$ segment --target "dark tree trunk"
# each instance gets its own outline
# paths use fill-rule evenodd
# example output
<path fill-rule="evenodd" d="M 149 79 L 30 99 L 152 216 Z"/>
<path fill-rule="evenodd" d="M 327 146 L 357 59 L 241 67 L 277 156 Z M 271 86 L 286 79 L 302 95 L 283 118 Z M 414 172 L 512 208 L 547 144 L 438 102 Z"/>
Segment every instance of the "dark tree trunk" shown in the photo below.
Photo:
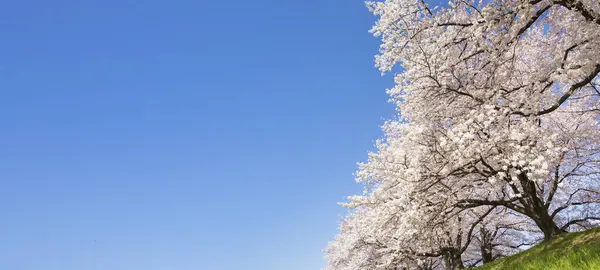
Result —
<path fill-rule="evenodd" d="M 480 247 L 482 259 L 483 264 L 493 261 L 493 257 L 492 248 L 493 250 L 492 241 L 493 243 L 492 235 L 483 227 L 481 227 L 480 230 L 481 240 Z"/>
<path fill-rule="evenodd" d="M 547 212 L 548 211 L 544 211 L 539 213 L 539 218 L 534 220 L 536 224 L 544 234 L 544 239 L 545 241 L 553 239 L 557 236 L 561 234 L 567 232 L 565 231 L 560 229 L 551 217 Z"/>
<path fill-rule="evenodd" d="M 549 213 L 547 208 L 543 200 L 539 198 L 535 184 L 533 181 L 529 180 L 525 173 L 523 171 L 518 177 L 524 190 L 523 199 L 526 201 L 523 204 L 527 215 L 532 218 L 541 231 L 543 232 L 545 241 L 553 239 L 560 234 L 567 232 L 560 229 Z"/>
<path fill-rule="evenodd" d="M 461 256 L 456 250 L 452 249 L 448 250 L 449 251 L 444 252 L 443 258 L 445 263 L 446 269 L 447 270 L 451 270 L 464 269 L 464 267 Z"/>

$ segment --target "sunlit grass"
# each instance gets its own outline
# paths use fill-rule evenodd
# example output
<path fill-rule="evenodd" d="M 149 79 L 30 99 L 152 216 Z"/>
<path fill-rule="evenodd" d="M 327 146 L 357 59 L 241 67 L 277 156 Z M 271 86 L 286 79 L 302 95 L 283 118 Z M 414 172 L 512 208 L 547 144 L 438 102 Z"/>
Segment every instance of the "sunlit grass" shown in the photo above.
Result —
<path fill-rule="evenodd" d="M 509 257 L 498 260 L 477 268 L 477 270 L 512 270 L 521 269 L 532 270 L 536 269 L 551 270 L 583 269 L 588 270 L 600 270 L 600 227 L 588 231 L 565 234 L 552 241 L 542 243 L 528 250 Z"/>

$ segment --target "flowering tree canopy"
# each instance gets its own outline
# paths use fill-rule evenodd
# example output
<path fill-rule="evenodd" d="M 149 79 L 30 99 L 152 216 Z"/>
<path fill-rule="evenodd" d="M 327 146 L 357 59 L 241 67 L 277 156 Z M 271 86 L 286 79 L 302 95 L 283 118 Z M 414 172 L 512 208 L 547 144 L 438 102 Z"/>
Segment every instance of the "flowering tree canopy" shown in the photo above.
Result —
<path fill-rule="evenodd" d="M 384 138 L 377 143 L 378 151 L 370 154 L 368 161 L 360 165 L 357 180 L 366 184 L 366 194 L 351 197 L 345 205 L 354 209 L 342 225 L 340 233 L 327 249 L 330 269 L 395 269 L 400 266 L 462 268 L 475 244 L 482 244 L 480 259 L 469 257 L 469 261 L 490 261 L 495 255 L 484 253 L 500 242 L 512 247 L 520 245 L 497 236 L 493 231 L 512 223 L 511 229 L 537 232 L 547 240 L 567 231 L 594 226 L 600 218 L 600 125 L 600 0 L 537 0 L 451 1 L 448 8 L 432 7 L 423 0 L 389 0 L 381 2 L 368 2 L 368 7 L 379 19 L 371 31 L 383 41 L 375 63 L 384 74 L 399 66 L 402 71 L 395 76 L 396 85 L 387 91 L 400 112 L 397 119 L 384 124 Z"/>

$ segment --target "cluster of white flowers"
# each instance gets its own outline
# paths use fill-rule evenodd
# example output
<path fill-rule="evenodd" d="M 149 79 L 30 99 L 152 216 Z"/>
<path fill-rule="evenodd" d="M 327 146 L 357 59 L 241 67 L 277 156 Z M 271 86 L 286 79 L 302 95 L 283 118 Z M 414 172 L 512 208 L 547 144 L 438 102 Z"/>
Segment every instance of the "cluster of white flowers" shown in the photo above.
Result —
<path fill-rule="evenodd" d="M 383 40 L 375 64 L 384 74 L 399 65 L 404 70 L 395 76 L 395 86 L 387 91 L 398 108 L 398 120 L 387 122 L 383 127 L 385 137 L 377 143 L 378 152 L 370 153 L 367 162 L 360 164 L 357 181 L 365 183 L 365 194 L 351 197 L 343 205 L 354 210 L 341 225 L 340 233 L 326 250 L 330 269 L 391 269 L 400 265 L 413 265 L 452 254 L 460 256 L 466 249 L 459 240 L 471 237 L 469 227 L 482 223 L 489 207 L 499 207 L 533 223 L 548 238 L 577 224 L 568 222 L 582 216 L 574 210 L 564 214 L 575 199 L 579 205 L 600 200 L 597 196 L 580 190 L 599 190 L 600 184 L 588 176 L 600 174 L 600 109 L 600 2 L 595 0 L 502 0 L 484 1 L 462 0 L 450 1 L 449 8 L 433 8 L 422 0 L 387 0 L 367 3 L 368 7 L 379 19 L 370 31 Z M 504 214 L 494 222 L 507 222 Z"/>

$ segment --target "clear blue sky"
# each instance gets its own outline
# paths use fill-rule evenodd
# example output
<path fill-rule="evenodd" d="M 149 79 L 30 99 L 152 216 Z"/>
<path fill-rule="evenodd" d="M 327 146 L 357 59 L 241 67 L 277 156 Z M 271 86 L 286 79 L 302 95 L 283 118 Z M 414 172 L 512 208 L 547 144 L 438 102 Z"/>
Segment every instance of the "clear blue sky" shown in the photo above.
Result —
<path fill-rule="evenodd" d="M 80 0 L 34 1 L 5 1 L 0 12 L 0 218 L 0 270 L 312 270 L 324 266 L 322 250 L 335 233 L 339 218 L 345 211 L 335 203 L 362 189 L 352 180 L 357 162 L 363 160 L 380 134 L 379 126 L 393 115 L 393 108 L 387 101 L 384 89 L 393 85 L 391 76 L 382 77 L 372 64 L 380 42 L 367 32 L 375 20 L 360 1 L 323 0 L 273 1 L 186 1 Z"/>

